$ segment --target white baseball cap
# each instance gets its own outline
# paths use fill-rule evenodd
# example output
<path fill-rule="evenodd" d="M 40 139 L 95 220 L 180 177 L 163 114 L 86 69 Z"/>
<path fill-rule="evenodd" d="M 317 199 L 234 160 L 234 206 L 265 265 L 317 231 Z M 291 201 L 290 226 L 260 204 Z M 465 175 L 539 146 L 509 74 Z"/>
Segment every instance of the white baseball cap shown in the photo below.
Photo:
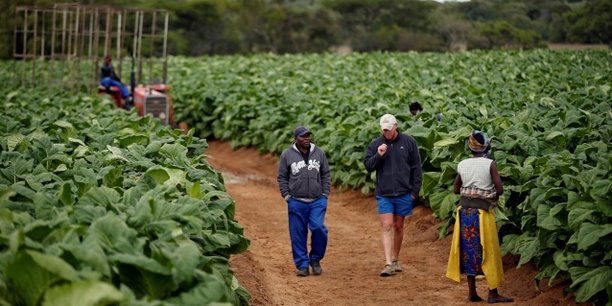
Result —
<path fill-rule="evenodd" d="M 380 123 L 381 129 L 386 130 L 390 130 L 394 127 L 393 126 L 397 124 L 397 120 L 396 120 L 395 116 L 394 116 L 390 114 L 384 114 L 380 119 Z"/>

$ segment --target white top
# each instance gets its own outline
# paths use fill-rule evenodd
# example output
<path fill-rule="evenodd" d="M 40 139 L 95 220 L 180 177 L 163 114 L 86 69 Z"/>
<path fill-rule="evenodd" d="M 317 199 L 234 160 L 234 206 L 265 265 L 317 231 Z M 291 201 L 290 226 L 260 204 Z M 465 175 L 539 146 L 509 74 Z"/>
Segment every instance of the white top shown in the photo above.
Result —
<path fill-rule="evenodd" d="M 492 161 L 493 160 L 483 157 L 466 158 L 460 162 L 457 167 L 457 171 L 461 177 L 462 183 L 462 187 L 466 187 L 477 188 L 483 190 L 490 190 L 494 188 L 494 185 L 490 173 L 490 169 Z"/>

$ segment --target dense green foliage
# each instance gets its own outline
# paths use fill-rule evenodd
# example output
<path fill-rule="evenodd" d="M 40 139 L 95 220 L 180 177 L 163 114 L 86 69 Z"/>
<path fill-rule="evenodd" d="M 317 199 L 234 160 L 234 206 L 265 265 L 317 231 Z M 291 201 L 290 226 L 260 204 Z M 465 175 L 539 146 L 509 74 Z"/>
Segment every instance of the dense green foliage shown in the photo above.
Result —
<path fill-rule="evenodd" d="M 443 51 L 461 49 L 518 48 L 530 48 L 542 46 L 543 41 L 566 43 L 591 43 L 610 44 L 612 31 L 611 0 L 476 0 L 455 3 L 451 1 L 443 3 L 418 0 L 196 0 L 163 1 L 126 0 L 98 0 L 94 1 L 76 1 L 85 4 L 111 5 L 117 7 L 161 8 L 172 12 L 169 49 L 171 54 L 196 56 L 206 54 L 225 54 L 266 52 L 283 53 L 322 52 L 342 47 L 358 51 L 384 50 L 389 51 Z M 15 20 L 14 8 L 19 5 L 33 5 L 50 6 L 55 3 L 75 1 L 25 0 L 10 0 L 0 2 L 0 58 L 11 58 L 13 49 L 13 30 L 15 26 L 22 28 L 23 20 Z"/>
<path fill-rule="evenodd" d="M 291 130 L 300 123 L 313 129 L 315 142 L 326 150 L 332 169 L 332 180 L 338 186 L 358 188 L 367 193 L 374 189 L 374 176 L 365 171 L 362 161 L 367 143 L 379 134 L 377 119 L 386 112 L 395 113 L 401 123 L 400 129 L 414 136 L 418 142 L 423 162 L 424 178 L 421 195 L 439 218 L 449 221 L 440 234 L 447 232 L 458 196 L 452 193 L 452 182 L 456 174 L 456 163 L 468 156 L 464 141 L 472 129 L 481 129 L 492 137 L 493 150 L 506 190 L 497 212 L 504 251 L 520 255 L 519 265 L 532 261 L 541 269 L 536 279 L 570 278 L 578 301 L 605 301 L 612 289 L 612 182 L 609 174 L 612 157 L 612 110 L 610 85 L 612 81 L 612 53 L 608 51 L 574 52 L 539 51 L 473 52 L 454 54 L 382 53 L 339 55 L 271 55 L 192 58 L 173 58 L 171 63 L 177 115 L 196 129 L 199 136 L 231 140 L 234 146 L 254 146 L 265 152 L 280 153 L 291 141 Z M 408 113 L 408 103 L 419 100 L 426 110 L 415 119 Z M 438 112 L 443 116 L 440 122 L 435 119 Z"/>
<path fill-rule="evenodd" d="M 207 145 L 205 140 L 163 126 L 155 119 L 116 109 L 110 101 L 96 97 L 71 96 L 47 91 L 24 90 L 2 86 L 0 92 L 3 102 L 0 120 L 0 305 L 141 305 L 243 305 L 248 303 L 249 295 L 238 283 L 227 265 L 230 255 L 246 250 L 250 242 L 243 236 L 243 229 L 234 219 L 235 204 L 225 191 L 221 175 L 212 169 L 202 154 Z M 5 85 L 7 74 L 2 73 L 0 78 Z"/>

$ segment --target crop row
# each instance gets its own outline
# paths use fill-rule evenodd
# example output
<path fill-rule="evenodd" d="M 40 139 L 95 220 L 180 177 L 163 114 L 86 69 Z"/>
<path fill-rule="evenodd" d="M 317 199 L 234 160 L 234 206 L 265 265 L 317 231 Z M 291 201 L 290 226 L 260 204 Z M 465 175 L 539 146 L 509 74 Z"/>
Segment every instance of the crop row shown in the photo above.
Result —
<path fill-rule="evenodd" d="M 82 95 L 71 96 L 61 93 L 22 90 L 5 86 L 0 91 L 3 103 L 0 119 L 0 305 L 205 305 L 213 303 L 231 305 L 248 304 L 249 294 L 238 282 L 227 265 L 230 255 L 246 250 L 250 242 L 243 236 L 243 229 L 234 219 L 235 204 L 225 191 L 222 178 L 207 162 L 203 154 L 207 144 L 205 140 L 162 126 L 154 119 L 116 109 L 108 100 Z"/>
<path fill-rule="evenodd" d="M 465 138 L 472 129 L 479 129 L 491 135 L 494 154 L 507 192 L 496 209 L 504 251 L 520 255 L 519 266 L 532 260 L 540 270 L 537 279 L 570 279 L 578 301 L 607 300 L 612 290 L 612 181 L 610 177 L 610 164 L 612 160 L 612 113 L 610 93 L 612 81 L 612 55 L 611 51 L 561 52 L 534 50 L 440 54 L 398 53 L 230 56 L 171 59 L 170 73 L 176 94 L 177 116 L 195 128 L 199 136 L 230 140 L 234 146 L 249 146 L 277 154 L 291 141 L 291 130 L 300 123 L 313 129 L 315 141 L 328 152 L 334 184 L 341 187 L 359 188 L 365 193 L 371 193 L 375 183 L 373 174 L 367 173 L 362 163 L 366 145 L 379 134 L 377 119 L 384 113 L 393 113 L 400 121 L 400 129 L 416 137 L 423 162 L 424 178 L 421 196 L 439 218 L 447 221 L 439 233 L 446 235 L 458 197 L 451 192 L 458 161 L 466 157 Z M 408 103 L 419 100 L 426 110 L 415 118 L 408 113 Z"/>

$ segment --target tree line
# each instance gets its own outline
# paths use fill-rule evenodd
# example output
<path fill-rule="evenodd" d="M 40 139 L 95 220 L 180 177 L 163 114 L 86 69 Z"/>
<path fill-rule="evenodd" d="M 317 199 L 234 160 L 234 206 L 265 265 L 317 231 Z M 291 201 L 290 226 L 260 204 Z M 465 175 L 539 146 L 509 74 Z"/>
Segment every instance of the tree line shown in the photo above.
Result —
<path fill-rule="evenodd" d="M 225 54 L 248 54 L 261 52 L 288 53 L 325 52 L 337 50 L 347 50 L 363 52 L 376 51 L 429 51 L 440 52 L 460 50 L 506 48 L 534 48 L 546 46 L 544 42 L 592 44 L 611 44 L 612 28 L 612 0 L 475 0 L 464 2 L 440 2 L 417 0 L 179 0 L 175 1 L 117 0 L 81 1 L 81 3 L 122 7 L 161 8 L 171 11 L 169 46 L 169 54 L 191 56 Z M 12 52 L 15 7 L 22 5 L 51 6 L 59 1 L 41 0 L 7 0 L 0 3 L 0 57 L 10 59 Z"/>

